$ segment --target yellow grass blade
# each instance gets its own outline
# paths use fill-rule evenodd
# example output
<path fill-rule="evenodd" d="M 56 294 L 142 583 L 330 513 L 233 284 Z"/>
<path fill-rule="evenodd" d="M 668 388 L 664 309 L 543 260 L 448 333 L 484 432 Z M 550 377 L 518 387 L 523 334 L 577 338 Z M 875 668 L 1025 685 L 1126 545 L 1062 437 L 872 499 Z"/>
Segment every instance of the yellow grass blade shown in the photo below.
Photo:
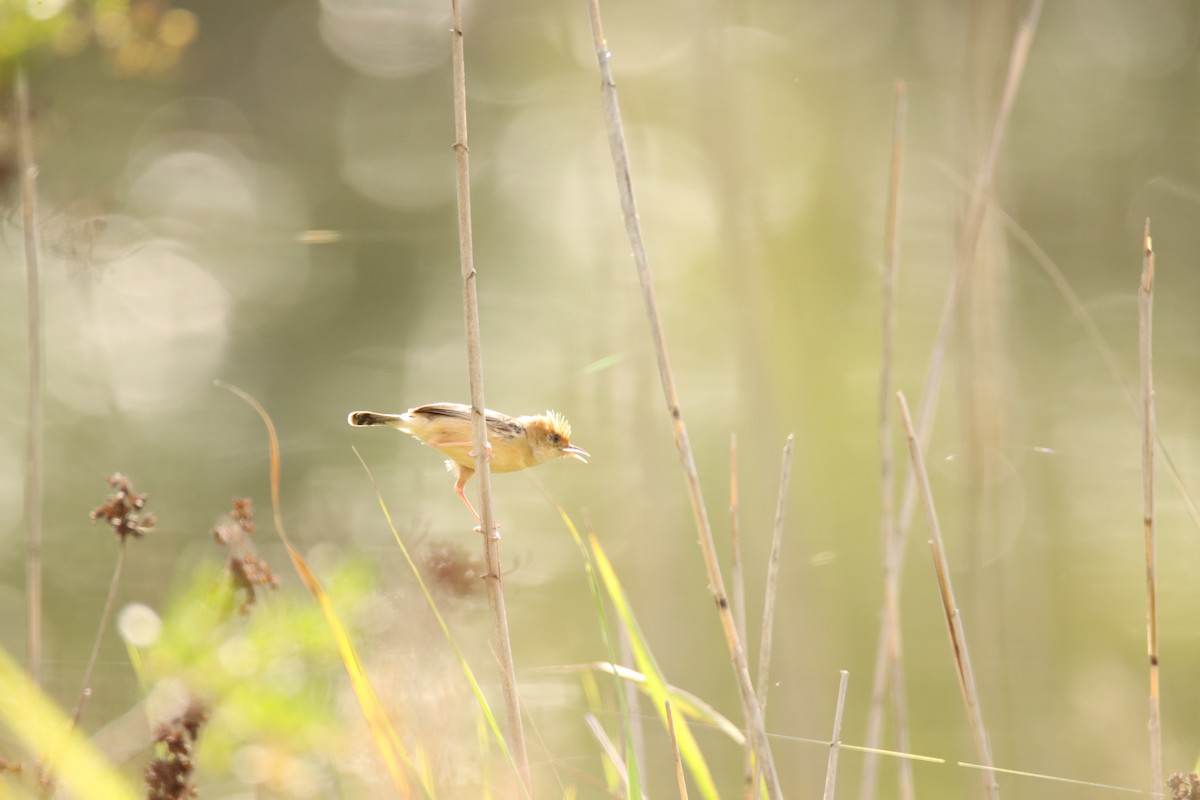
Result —
<path fill-rule="evenodd" d="M 280 500 L 280 460 L 277 434 L 271 418 L 255 398 L 239 388 L 217 380 L 216 385 L 226 389 L 250 405 L 258 414 L 267 428 L 270 454 L 270 480 L 272 504 L 276 531 L 285 547 L 297 573 L 318 604 L 333 635 L 354 692 L 372 736 L 391 777 L 393 786 L 401 797 L 410 797 L 412 792 L 409 774 L 417 774 L 425 796 L 434 797 L 431 785 L 425 781 L 426 776 L 416 768 L 377 695 L 360 661 L 345 627 L 336 613 L 328 595 L 301 555 L 292 545 L 283 525 Z"/>
<path fill-rule="evenodd" d="M 666 689 L 673 709 L 701 723 L 718 729 L 738 746 L 745 746 L 745 735 L 737 726 L 699 697 L 674 685 L 667 684 Z M 592 662 L 583 664 L 545 667 L 536 671 L 546 673 L 581 673 L 586 674 L 593 671 L 606 673 L 635 684 L 638 689 L 649 696 L 646 676 L 635 670 L 608 662 Z"/>
<path fill-rule="evenodd" d="M 410 796 L 411 790 L 408 773 L 413 773 L 424 779 L 400 739 L 360 662 L 349 635 L 333 607 L 331 600 L 303 558 L 290 544 L 284 543 L 298 574 L 318 604 L 333 635 L 352 686 L 373 738 L 386 764 L 396 789 L 404 797 Z M 427 795 L 433 797 L 432 787 L 422 780 L 421 784 Z"/>
<path fill-rule="evenodd" d="M 480 800 L 493 800 L 489 766 L 490 762 L 489 754 L 491 735 L 484 717 L 482 713 L 476 720 L 476 736 L 482 758 L 481 771 Z"/>
<path fill-rule="evenodd" d="M 11 731 L 23 742 L 29 752 L 49 755 L 56 781 L 70 791 L 72 796 L 81 800 L 134 800 L 140 796 L 70 723 L 65 714 L 30 680 L 25 672 L 4 650 L 0 648 L 0 717 Z"/>

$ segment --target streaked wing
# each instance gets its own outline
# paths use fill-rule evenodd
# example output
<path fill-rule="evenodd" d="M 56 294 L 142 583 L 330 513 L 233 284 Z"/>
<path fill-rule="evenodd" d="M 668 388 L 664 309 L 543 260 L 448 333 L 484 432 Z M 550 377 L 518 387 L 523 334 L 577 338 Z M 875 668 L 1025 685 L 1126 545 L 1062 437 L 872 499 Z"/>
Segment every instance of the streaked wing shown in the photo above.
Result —
<path fill-rule="evenodd" d="M 466 420 L 470 421 L 470 406 L 453 403 L 434 403 L 413 408 L 407 413 L 414 414 L 419 414 L 429 416 L 437 416 L 454 418 Z"/>
<path fill-rule="evenodd" d="M 501 436 L 508 439 L 514 439 L 525 434 L 525 427 L 513 418 L 501 413 L 487 409 L 485 413 L 485 420 L 491 434 Z M 432 417 L 445 417 L 471 421 L 471 407 L 467 405 L 454 403 L 435 403 L 414 408 L 410 410 L 410 414 L 420 414 Z"/>
<path fill-rule="evenodd" d="M 512 440 L 525 436 L 526 432 L 525 426 L 514 418 L 486 409 L 485 414 L 486 423 L 489 431 L 506 439 Z"/>

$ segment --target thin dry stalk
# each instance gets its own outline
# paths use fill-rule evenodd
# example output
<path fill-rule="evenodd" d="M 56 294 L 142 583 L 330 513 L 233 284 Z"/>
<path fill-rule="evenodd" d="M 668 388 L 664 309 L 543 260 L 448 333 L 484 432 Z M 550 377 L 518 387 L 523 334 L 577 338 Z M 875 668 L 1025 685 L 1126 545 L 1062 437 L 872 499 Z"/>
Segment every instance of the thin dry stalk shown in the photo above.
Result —
<path fill-rule="evenodd" d="M 778 577 L 781 554 L 782 535 L 788 486 L 790 479 L 794 434 L 789 434 L 783 450 L 780 481 L 768 566 L 760 642 L 757 682 L 757 695 L 759 705 L 765 718 L 769 685 L 769 670 L 773 645 L 773 625 L 778 587 Z M 752 793 L 759 784 L 760 771 L 756 762 L 749 771 L 750 782 L 747 790 Z"/>
<path fill-rule="evenodd" d="M 494 520 L 484 412 L 485 406 L 478 303 L 476 287 L 477 272 L 473 261 L 464 49 L 461 7 L 461 0 L 452 0 L 452 47 L 457 195 L 460 259 L 473 426 L 472 438 L 481 497 L 481 528 L 487 572 L 486 581 L 496 640 L 496 653 L 500 666 L 509 732 L 509 745 L 527 792 L 532 795 L 533 788 L 523 728 L 503 591 L 498 528 Z"/>
<path fill-rule="evenodd" d="M 1000 104 L 990 140 L 973 185 L 955 266 L 951 274 L 924 381 L 921 404 L 918 410 L 918 435 L 922 447 L 927 446 L 932 429 L 946 353 L 958 300 L 958 290 L 965 272 L 973 264 L 984 219 L 988 208 L 993 177 L 1011 111 L 1020 83 L 1045 0 L 1033 0 L 1015 35 Z M 907 538 L 916 504 L 917 487 L 914 476 L 910 473 L 904 487 L 896 533 L 893 538 L 894 552 L 886 557 L 893 561 L 896 575 L 902 575 Z M 889 624 L 885 608 L 876 652 L 888 650 L 892 640 L 887 628 Z M 873 800 L 875 782 L 873 778 L 869 781 L 864 779 L 863 800 Z M 885 670 L 887 655 L 879 654 L 876 661 L 876 677 Z M 877 745 L 882 726 L 880 721 L 868 729 L 868 738 L 873 734 Z M 888 681 L 886 676 L 876 678 L 876 687 Z M 864 765 L 864 777 L 876 767 Z M 899 603 L 898 590 L 895 603 Z"/>
<path fill-rule="evenodd" d="M 756 756 L 764 777 L 769 797 L 778 799 L 782 795 L 762 715 L 751 680 L 746 656 L 729 604 L 690 442 L 677 394 L 643 239 L 632 185 L 628 155 L 610 61 L 611 55 L 604 37 L 598 0 L 588 0 L 589 14 L 601 79 L 605 118 L 624 219 L 642 291 L 667 407 L 674 426 L 674 436 L 684 473 L 709 583 L 730 652 L 744 715 L 755 747 Z"/>
<path fill-rule="evenodd" d="M 740 545 L 740 499 L 738 465 L 738 450 L 736 433 L 731 433 L 730 450 L 730 493 L 731 579 L 732 600 L 736 626 L 741 640 L 746 642 L 747 630 L 745 591 L 745 578 Z"/>
<path fill-rule="evenodd" d="M 1150 713 L 1149 726 L 1152 794 L 1161 790 L 1163 775 L 1159 681 L 1154 475 L 1156 425 L 1152 367 L 1152 316 L 1155 261 L 1150 233 L 1150 222 L 1147 218 L 1144 232 L 1142 269 L 1139 290 L 1139 342 L 1143 432 L 1142 441 L 1144 529 L 1148 612 L 1147 621 L 1147 639 L 1150 689 Z"/>
<path fill-rule="evenodd" d="M 747 643 L 747 630 L 744 571 L 740 545 L 740 510 L 737 437 L 735 431 L 730 438 L 730 490 L 731 580 L 732 600 L 735 622 L 740 640 Z M 752 738 L 747 736 L 744 743 L 743 766 L 744 781 L 743 786 L 743 799 L 750 800 L 754 797 L 755 775 Z"/>
<path fill-rule="evenodd" d="M 893 365 L 896 322 L 895 297 L 899 259 L 899 237 L 907 114 L 907 90 L 904 81 L 897 81 L 895 88 L 895 106 L 882 278 L 882 337 L 879 406 L 880 484 L 880 516 L 884 593 L 883 619 L 873 680 L 866 741 L 868 747 L 877 748 L 881 744 L 885 703 L 890 685 L 897 746 L 902 751 L 909 750 L 899 603 L 900 573 L 897 555 L 899 546 L 896 540 L 894 457 L 892 442 Z M 864 756 L 861 797 L 865 800 L 875 797 L 879 757 L 872 751 Z M 911 800 L 915 795 L 911 764 L 905 759 L 899 762 L 901 800 Z"/>
<path fill-rule="evenodd" d="M 671 747 L 679 791 L 681 800 L 687 800 L 688 796 L 685 775 L 676 737 L 671 705 L 667 699 L 664 703 L 666 713 L 668 733 Z"/>
<path fill-rule="evenodd" d="M 999 793 L 989 741 L 982 717 L 982 711 L 966 641 L 953 591 L 940 528 L 922 453 L 903 392 L 898 392 L 897 397 L 912 462 L 912 469 L 917 481 L 932 536 L 930 543 L 933 553 L 936 573 L 947 622 L 956 669 L 973 738 L 983 769 L 982 773 L 985 795 L 989 800 L 998 800 Z"/>
<path fill-rule="evenodd" d="M 1124 374 L 1111 347 L 1054 260 L 1043 250 L 1026 230 L 1001 208 L 993 204 L 992 211 L 999 215 L 1013 237 L 1020 243 L 1055 286 L 1084 329 L 1090 341 L 1112 376 L 1120 385 L 1131 407 L 1141 416 L 1140 401 Z M 1200 509 L 1189 491 L 1166 443 L 1156 432 L 1155 441 L 1157 456 L 1162 459 L 1167 468 L 1167 474 L 1176 488 L 1195 527 L 1200 531 Z"/>
<path fill-rule="evenodd" d="M 911 746 L 908 726 L 907 707 L 905 688 L 903 652 L 898 639 L 896 649 L 890 656 L 891 674 L 891 700 L 893 725 L 896 735 L 897 748 L 902 752 L 908 752 Z M 912 765 L 908 759 L 901 759 L 898 768 L 900 796 L 901 800 L 914 800 L 916 796 Z"/>
<path fill-rule="evenodd" d="M 918 431 L 922 447 L 926 447 L 932 431 L 932 420 L 936 408 L 945 357 L 963 275 L 973 262 L 989 199 L 995 166 L 1032 41 L 1045 0 L 1033 0 L 1028 13 L 1019 28 L 1013 44 L 1002 100 L 984 160 L 976 176 L 964 225 L 955 267 L 952 271 L 923 386 L 922 400 L 918 412 Z M 895 539 L 897 548 L 897 569 L 902 570 L 905 544 L 916 503 L 915 479 L 910 472 L 903 494 L 899 518 L 899 531 Z"/>
<path fill-rule="evenodd" d="M 849 674 L 847 670 L 840 670 L 840 676 L 839 689 L 833 729 L 830 744 L 830 751 L 828 759 L 826 778 L 823 796 L 824 800 L 833 800 L 835 794 L 836 776 L 841 742 L 840 741 L 841 729 Z"/>
<path fill-rule="evenodd" d="M 628 770 L 618 750 L 594 714 L 589 712 L 584 715 L 585 723 L 616 770 L 621 782 L 622 793 L 627 795 L 629 786 Z"/>
<path fill-rule="evenodd" d="M 27 358 L 28 397 L 24 513 L 27 530 L 26 568 L 27 578 L 27 614 L 26 669 L 35 684 L 40 682 L 42 639 L 42 570 L 44 479 L 44 374 L 43 369 L 44 337 L 39 269 L 40 248 L 37 221 L 37 183 L 38 169 L 34 147 L 28 81 L 24 68 L 18 66 L 15 77 L 15 110 L 21 195 L 24 257 L 26 268 Z"/>
<path fill-rule="evenodd" d="M 638 776 L 645 776 L 645 737 L 638 689 L 632 681 L 621 681 L 620 689 L 624 696 L 624 717 L 623 724 L 627 724 L 632 751 L 633 766 Z M 633 669 L 635 664 L 629 631 L 623 619 L 618 614 L 617 623 L 619 630 L 618 641 L 619 655 L 622 665 Z M 590 519 L 587 524 L 587 530 L 591 533 Z"/>
<path fill-rule="evenodd" d="M 82 690 L 72 716 L 71 727 L 77 727 L 92 693 L 91 684 L 106 630 L 112 615 L 126 553 L 127 537 L 120 537 L 117 557 L 94 643 L 85 671 Z"/>
<path fill-rule="evenodd" d="M 794 442 L 794 434 L 789 434 L 783 449 L 780 480 L 768 566 L 760 643 L 757 683 L 757 697 L 764 716 L 766 712 L 769 681 L 769 669 L 773 644 L 773 626 L 778 588 L 779 569 L 781 561 L 782 536 L 785 518 L 787 494 L 791 470 Z"/>

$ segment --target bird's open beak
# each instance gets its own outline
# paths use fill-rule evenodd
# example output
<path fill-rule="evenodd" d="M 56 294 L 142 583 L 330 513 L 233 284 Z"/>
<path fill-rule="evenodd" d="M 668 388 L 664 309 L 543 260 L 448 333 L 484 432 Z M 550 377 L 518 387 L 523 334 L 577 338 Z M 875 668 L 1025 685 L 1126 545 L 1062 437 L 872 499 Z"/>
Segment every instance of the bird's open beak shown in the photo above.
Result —
<path fill-rule="evenodd" d="M 562 449 L 562 453 L 578 460 L 586 464 L 590 454 L 581 448 L 571 445 Z"/>

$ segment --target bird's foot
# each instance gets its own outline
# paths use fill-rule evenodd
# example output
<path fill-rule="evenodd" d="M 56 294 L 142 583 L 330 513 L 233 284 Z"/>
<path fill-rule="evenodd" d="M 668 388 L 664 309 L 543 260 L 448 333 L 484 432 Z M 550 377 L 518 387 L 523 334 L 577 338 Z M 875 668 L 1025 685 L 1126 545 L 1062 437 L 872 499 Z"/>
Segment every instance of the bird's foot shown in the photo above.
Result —
<path fill-rule="evenodd" d="M 492 445 L 488 442 L 486 444 L 486 448 L 485 452 L 490 463 L 494 458 L 494 454 Z M 468 457 L 474 458 L 477 456 L 477 452 L 472 448 L 468 453 Z"/>

